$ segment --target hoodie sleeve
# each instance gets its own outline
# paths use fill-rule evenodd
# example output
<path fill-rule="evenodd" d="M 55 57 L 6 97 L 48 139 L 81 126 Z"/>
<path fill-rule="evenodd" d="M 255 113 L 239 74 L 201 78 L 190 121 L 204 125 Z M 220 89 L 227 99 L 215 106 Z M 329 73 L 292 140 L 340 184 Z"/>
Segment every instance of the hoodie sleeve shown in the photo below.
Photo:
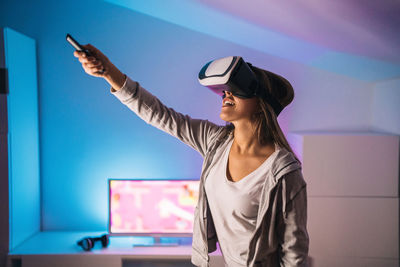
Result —
<path fill-rule="evenodd" d="M 187 115 L 182 114 L 164 105 L 160 100 L 145 89 L 137 82 L 127 77 L 123 86 L 117 91 L 111 87 L 110 92 L 120 100 L 125 105 L 147 123 L 177 138 L 199 152 L 204 157 L 207 150 L 209 142 L 213 135 L 223 126 L 219 126 L 207 120 L 194 119 Z"/>
<path fill-rule="evenodd" d="M 280 267 L 293 267 L 295 266 L 308 267 L 308 260 L 309 238 L 307 230 L 307 197 L 306 184 L 304 180 L 300 169 L 298 169 L 285 175 L 282 180 L 282 211 L 278 219 L 279 241 Z"/>

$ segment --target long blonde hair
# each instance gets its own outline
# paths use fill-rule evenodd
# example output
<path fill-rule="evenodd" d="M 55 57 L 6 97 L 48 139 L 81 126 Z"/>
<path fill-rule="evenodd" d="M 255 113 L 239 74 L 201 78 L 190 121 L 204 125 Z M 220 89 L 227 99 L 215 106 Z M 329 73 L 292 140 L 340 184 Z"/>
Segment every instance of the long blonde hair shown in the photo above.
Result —
<path fill-rule="evenodd" d="M 254 114 L 255 129 L 258 140 L 261 145 L 276 144 L 281 147 L 292 153 L 297 161 L 301 164 L 301 163 L 289 144 L 277 120 L 277 117 L 271 105 L 265 100 L 259 97 L 258 98 L 258 103 L 261 110 L 260 112 Z M 276 98 L 283 108 L 289 105 L 294 100 L 294 90 L 290 83 L 286 79 L 279 75 L 254 66 L 250 66 L 263 86 L 265 90 Z M 234 133 L 234 125 L 230 123 L 226 126 Z"/>

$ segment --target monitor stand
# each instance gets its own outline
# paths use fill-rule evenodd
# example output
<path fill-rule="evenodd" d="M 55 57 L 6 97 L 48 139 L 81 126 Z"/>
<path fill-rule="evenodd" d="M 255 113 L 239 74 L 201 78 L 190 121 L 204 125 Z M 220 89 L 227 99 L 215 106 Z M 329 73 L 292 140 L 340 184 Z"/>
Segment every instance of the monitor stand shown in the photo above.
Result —
<path fill-rule="evenodd" d="M 181 244 L 177 238 L 169 238 L 163 237 L 164 240 L 165 239 L 168 241 L 162 240 L 160 239 L 163 238 L 158 236 L 154 236 L 156 237 L 153 237 L 154 241 L 153 243 L 145 244 L 135 244 L 132 246 L 137 247 L 169 247 L 180 246 Z M 172 239 L 173 242 L 171 242 L 171 240 L 168 240 L 169 239 Z"/>

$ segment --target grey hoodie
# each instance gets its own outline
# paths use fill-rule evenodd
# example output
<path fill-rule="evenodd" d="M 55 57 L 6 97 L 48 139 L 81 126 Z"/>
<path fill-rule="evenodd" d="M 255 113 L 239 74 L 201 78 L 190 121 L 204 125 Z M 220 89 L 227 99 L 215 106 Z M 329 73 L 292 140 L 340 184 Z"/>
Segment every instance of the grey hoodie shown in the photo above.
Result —
<path fill-rule="evenodd" d="M 309 240 L 307 229 L 307 200 L 306 185 L 301 170 L 301 165 L 295 158 L 292 153 L 281 147 L 271 166 L 271 171 L 267 172 L 261 195 L 257 219 L 256 228 L 249 245 L 247 266 L 263 266 L 267 267 L 284 266 L 300 266 L 307 267 Z M 200 180 L 199 197 L 194 216 L 193 237 L 191 262 L 197 266 L 208 267 L 210 258 L 208 254 L 216 250 L 217 235 L 215 230 L 204 187 L 204 183 L 209 171 L 213 164 L 215 156 L 220 149 L 224 150 L 232 137 L 232 135 L 226 126 L 220 126 L 206 120 L 194 119 L 165 106 L 161 101 L 142 87 L 136 82 L 127 77 L 123 87 L 117 91 L 111 88 L 111 92 L 125 105 L 134 112 L 147 123 L 177 138 L 200 153 L 204 158 Z"/>

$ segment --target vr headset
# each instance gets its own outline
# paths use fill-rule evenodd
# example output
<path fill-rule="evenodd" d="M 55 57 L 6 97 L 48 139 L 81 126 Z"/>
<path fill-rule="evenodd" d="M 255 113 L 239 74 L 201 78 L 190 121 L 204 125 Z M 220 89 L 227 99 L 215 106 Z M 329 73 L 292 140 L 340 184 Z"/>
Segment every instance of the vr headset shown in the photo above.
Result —
<path fill-rule="evenodd" d="M 274 110 L 277 117 L 282 110 L 284 109 L 275 97 L 268 93 L 265 87 L 255 74 L 250 67 L 252 64 L 243 60 L 241 56 L 230 56 L 211 61 L 204 65 L 200 71 L 198 77 L 200 84 L 207 87 L 224 98 L 225 96 L 224 91 L 228 91 L 240 98 L 245 98 L 260 97 L 270 104 Z M 273 73 L 268 72 L 271 84 L 279 84 L 279 76 Z"/>

